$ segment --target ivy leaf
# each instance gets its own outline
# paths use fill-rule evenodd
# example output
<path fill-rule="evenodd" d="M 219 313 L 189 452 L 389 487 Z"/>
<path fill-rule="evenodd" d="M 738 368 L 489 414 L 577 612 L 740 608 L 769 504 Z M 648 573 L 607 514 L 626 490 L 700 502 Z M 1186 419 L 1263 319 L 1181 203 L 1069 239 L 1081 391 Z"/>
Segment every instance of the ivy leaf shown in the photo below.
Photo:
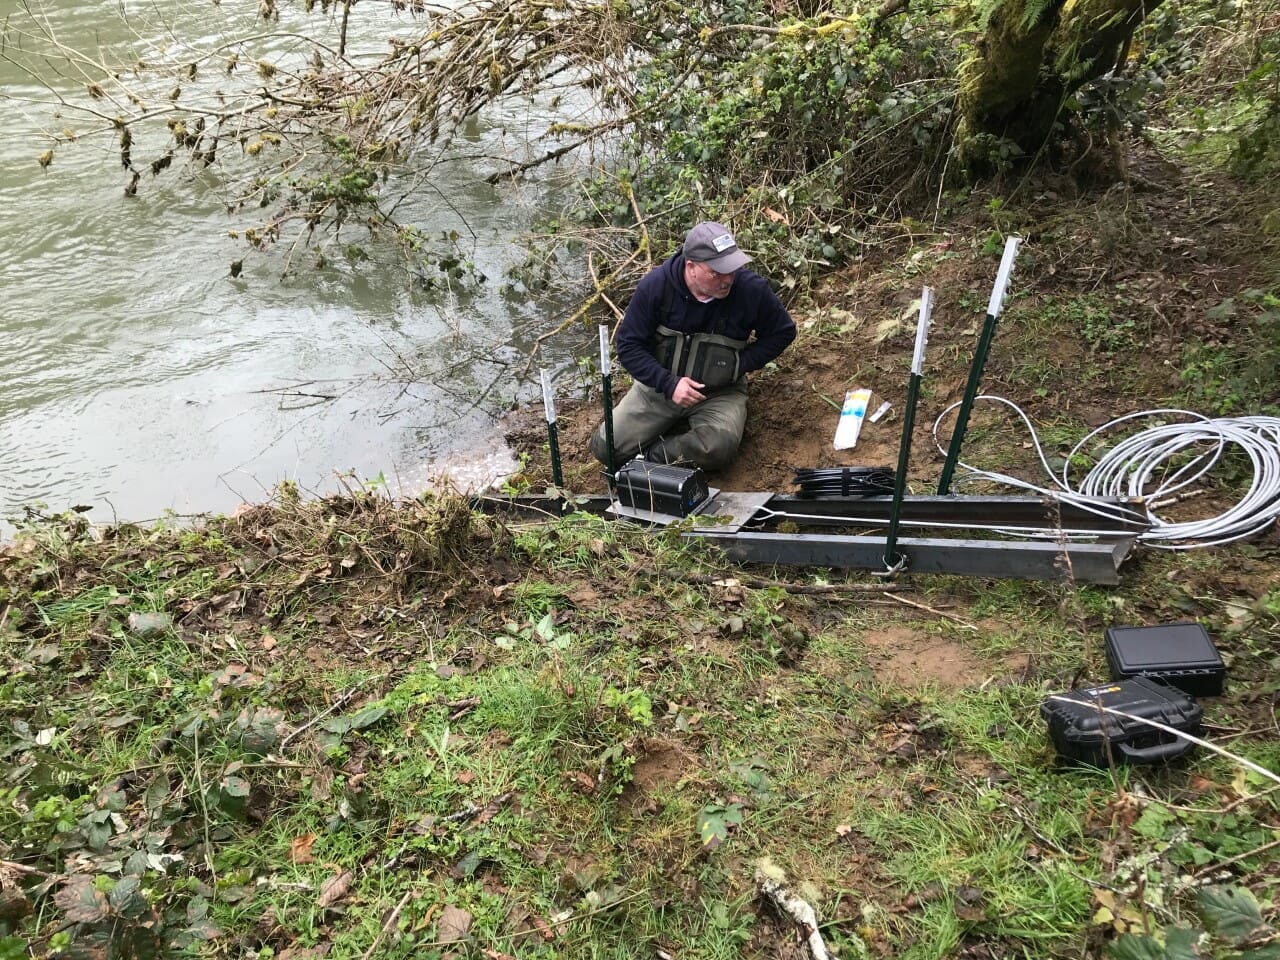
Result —
<path fill-rule="evenodd" d="M 1163 955 L 1169 960 L 1200 960 L 1202 955 L 1194 948 L 1203 931 L 1178 927 L 1172 927 L 1165 931 L 1166 941 Z"/>
<path fill-rule="evenodd" d="M 1164 944 L 1150 936 L 1127 933 L 1116 939 L 1109 947 L 1107 953 L 1114 960 L 1201 960 L 1201 955 L 1195 951 L 1195 944 L 1200 935 L 1200 931 L 1185 928 L 1174 927 L 1164 930 L 1166 940 Z"/>
<path fill-rule="evenodd" d="M 110 911 L 106 895 L 95 887 L 93 878 L 81 875 L 73 877 L 54 895 L 54 902 L 62 911 L 68 921 L 75 923 L 94 923 L 106 918 Z"/>
<path fill-rule="evenodd" d="M 1117 938 L 1108 948 L 1107 955 L 1115 960 L 1164 960 L 1165 954 L 1162 946 L 1153 937 L 1126 933 Z"/>
<path fill-rule="evenodd" d="M 535 625 L 534 630 L 536 636 L 544 642 L 549 642 L 555 637 L 555 618 L 553 612 L 549 612 Z"/>
<path fill-rule="evenodd" d="M 1197 899 L 1203 917 L 1214 932 L 1237 943 L 1247 940 L 1265 925 L 1257 902 L 1252 893 L 1245 889 L 1229 887 L 1206 887 L 1198 892 Z"/>
<path fill-rule="evenodd" d="M 767 795 L 771 790 L 771 783 L 763 762 L 760 758 L 754 757 L 748 760 L 734 762 L 730 764 L 730 768 L 754 794 Z"/>
<path fill-rule="evenodd" d="M 726 839 L 733 828 L 740 826 L 743 821 L 743 814 L 741 806 L 737 804 L 729 804 L 725 806 L 709 806 L 703 809 L 699 816 L 699 833 L 704 851 L 708 852 L 715 849 Z"/>
<path fill-rule="evenodd" d="M 1206 310 L 1204 315 L 1206 319 L 1217 321 L 1220 320 L 1226 320 L 1234 318 L 1238 312 L 1234 298 L 1227 298 L 1216 305 Z"/>
<path fill-rule="evenodd" d="M 110 905 L 118 915 L 127 919 L 135 919 L 141 916 L 146 911 L 148 904 L 146 897 L 142 891 L 139 877 L 135 875 L 123 876 L 111 890 L 109 896 Z"/>
<path fill-rule="evenodd" d="M 344 734 L 353 730 L 359 730 L 373 725 L 383 718 L 388 712 L 385 706 L 370 706 L 354 714 L 332 718 L 321 724 L 322 729 L 337 734 Z"/>

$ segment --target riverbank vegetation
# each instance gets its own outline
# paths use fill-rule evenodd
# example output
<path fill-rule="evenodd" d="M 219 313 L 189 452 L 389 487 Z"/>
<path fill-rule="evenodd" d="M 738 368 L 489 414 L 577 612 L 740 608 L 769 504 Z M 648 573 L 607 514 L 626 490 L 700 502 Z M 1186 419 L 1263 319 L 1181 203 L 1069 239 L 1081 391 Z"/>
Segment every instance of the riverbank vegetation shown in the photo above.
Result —
<path fill-rule="evenodd" d="M 1167 768 L 1065 769 L 1057 766 L 1037 709 L 1047 694 L 1106 676 L 1101 631 L 1112 622 L 1203 621 L 1231 663 L 1227 696 L 1206 701 L 1209 738 L 1266 769 L 1280 769 L 1274 710 L 1280 619 L 1273 544 L 1200 554 L 1145 554 L 1120 589 L 920 577 L 899 585 L 826 573 L 748 574 L 682 542 L 579 513 L 550 523 L 480 515 L 448 495 L 394 506 L 375 493 L 303 502 L 286 488 L 278 502 L 191 528 L 90 527 L 76 514 L 32 523 L 0 556 L 5 733 L 0 876 L 4 956 L 516 957 L 807 957 L 798 925 L 760 891 L 771 872 L 817 912 L 820 941 L 833 957 L 1266 957 L 1275 944 L 1277 782 L 1211 752 Z"/>
<path fill-rule="evenodd" d="M 1192 147 L 1257 180 L 1272 177 L 1278 165 L 1275 0 L 1138 4 L 1122 0 L 1006 0 L 941 7 L 891 0 L 874 9 L 853 4 L 756 0 L 676 8 L 664 2 L 502 0 L 442 8 L 416 3 L 261 3 L 253 24 L 242 9 L 226 12 L 225 33 L 206 41 L 143 40 L 174 29 L 136 10 L 138 42 L 124 50 L 86 51 L 59 32 L 54 13 L 33 0 L 6 21 L 2 56 L 30 73 L 56 112 L 35 158 L 56 174 L 57 155 L 91 139 L 113 141 L 126 195 L 162 179 L 219 191 L 252 250 L 279 249 L 286 272 L 305 263 L 351 268 L 379 250 L 399 250 L 411 276 L 427 286 L 476 280 L 459 237 L 397 216 L 408 199 L 433 191 L 433 170 L 460 163 L 500 185 L 569 161 L 584 190 L 564 219 L 548 230 L 521 278 L 529 289 L 580 278 L 580 270 L 556 268 L 557 255 L 590 260 L 597 293 L 590 303 L 602 311 L 696 218 L 714 216 L 732 224 L 785 290 L 802 291 L 813 277 L 863 256 L 868 246 L 944 216 L 956 188 L 995 176 L 1005 202 L 1036 190 L 1033 173 L 1068 173 L 1073 182 L 1094 185 L 1125 179 L 1134 137 L 1165 154 Z M 527 113 L 531 107 L 547 121 L 521 134 L 507 157 L 477 156 L 464 148 L 479 116 Z M 348 46 L 350 19 L 386 17 L 387 46 L 370 50 Z"/>

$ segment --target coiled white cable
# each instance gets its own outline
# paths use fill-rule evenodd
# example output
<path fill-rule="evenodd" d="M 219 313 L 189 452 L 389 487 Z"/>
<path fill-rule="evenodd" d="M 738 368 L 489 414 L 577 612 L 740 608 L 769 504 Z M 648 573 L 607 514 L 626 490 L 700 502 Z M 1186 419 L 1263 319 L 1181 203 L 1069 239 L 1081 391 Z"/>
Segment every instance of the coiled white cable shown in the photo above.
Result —
<path fill-rule="evenodd" d="M 985 471 L 959 461 L 969 478 L 980 478 L 1055 498 L 1121 522 L 1134 520 L 1133 511 L 1108 500 L 1126 497 L 1140 502 L 1150 527 L 1138 535 L 1139 541 L 1161 549 L 1184 550 L 1219 545 L 1244 539 L 1270 528 L 1280 517 L 1280 418 L 1265 416 L 1211 418 L 1181 409 L 1156 409 L 1121 416 L 1091 431 L 1070 450 L 1059 478 L 1049 465 L 1031 420 L 1016 404 L 999 396 L 983 395 L 974 399 L 1004 404 L 1015 412 L 1027 427 L 1040 462 L 1057 489 L 1047 488 L 1004 474 Z M 1199 493 L 1196 483 L 1209 475 L 1228 450 L 1236 446 L 1248 457 L 1254 471 L 1247 490 L 1235 504 L 1215 516 L 1187 521 L 1166 520 L 1155 511 Z M 1128 436 L 1099 458 L 1077 485 L 1072 485 L 1071 470 L 1077 455 L 1101 435 L 1122 424 L 1149 418 L 1160 419 L 1160 424 Z M 933 438 L 940 452 L 947 452 L 938 439 L 939 424 L 961 404 L 956 403 L 943 410 L 933 425 Z M 1183 418 L 1183 422 L 1168 423 L 1170 417 Z"/>

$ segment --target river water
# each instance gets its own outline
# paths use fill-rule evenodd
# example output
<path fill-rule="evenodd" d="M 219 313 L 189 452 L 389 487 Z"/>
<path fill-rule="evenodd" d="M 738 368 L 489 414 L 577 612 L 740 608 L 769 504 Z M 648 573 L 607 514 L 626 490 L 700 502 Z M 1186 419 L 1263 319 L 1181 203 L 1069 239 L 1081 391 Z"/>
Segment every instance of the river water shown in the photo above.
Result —
<path fill-rule="evenodd" d="M 477 294 L 427 300 L 410 292 L 397 269 L 368 266 L 359 277 L 305 268 L 284 279 L 280 254 L 254 256 L 228 232 L 248 224 L 225 210 L 226 187 L 215 178 L 187 173 L 143 181 L 135 197 L 126 197 L 117 141 L 105 134 L 60 146 L 47 170 L 37 160 L 51 142 L 40 134 L 83 122 L 68 113 L 56 118 L 51 94 L 82 91 L 84 83 L 18 51 L 10 34 L 5 52 L 39 71 L 39 81 L 10 62 L 0 62 L 0 277 L 0 518 L 14 518 L 24 504 L 43 503 L 55 511 L 83 503 L 96 522 L 227 511 L 244 501 L 264 501 L 281 479 L 318 493 L 335 489 L 337 472 L 387 480 L 393 493 L 415 493 L 444 470 L 465 484 L 488 481 L 512 469 L 496 417 L 516 400 L 536 399 L 536 387 L 519 382 L 526 350 L 547 309 L 501 291 L 503 274 L 524 252 L 512 242 L 550 200 L 543 185 L 499 190 L 486 185 L 474 163 L 443 164 L 403 218 L 431 232 L 456 228 L 478 268 L 490 279 Z M 40 9 L 60 38 L 97 55 L 143 54 L 177 37 L 195 47 L 249 34 L 278 33 L 257 49 L 278 54 L 298 32 L 336 44 L 337 23 L 282 6 L 282 22 L 267 29 L 253 15 L 257 2 L 170 0 L 118 5 L 94 0 L 46 0 Z M 392 16 L 386 3 L 358 4 L 350 28 L 350 48 L 385 51 L 387 34 L 414 26 Z M 468 131 L 474 154 L 501 154 L 520 133 L 546 119 L 530 113 L 488 117 Z M 232 279 L 228 265 L 243 257 L 244 272 Z M 22 12 L 11 16 L 10 31 L 21 25 Z"/>

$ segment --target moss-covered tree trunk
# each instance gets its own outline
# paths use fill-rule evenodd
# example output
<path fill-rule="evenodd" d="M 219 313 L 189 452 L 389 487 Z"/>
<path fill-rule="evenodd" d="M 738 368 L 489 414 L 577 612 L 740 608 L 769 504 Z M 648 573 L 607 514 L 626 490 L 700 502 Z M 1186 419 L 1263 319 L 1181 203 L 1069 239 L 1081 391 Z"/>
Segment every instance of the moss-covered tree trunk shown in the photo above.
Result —
<path fill-rule="evenodd" d="M 1004 0 L 989 16 L 984 31 L 961 70 L 957 109 L 959 119 L 957 144 L 964 168 L 978 173 L 991 163 L 994 151 L 1014 145 L 1025 154 L 1035 154 L 1048 141 L 1068 96 L 1082 85 L 1114 69 L 1122 59 L 1133 31 L 1162 0 Z"/>

